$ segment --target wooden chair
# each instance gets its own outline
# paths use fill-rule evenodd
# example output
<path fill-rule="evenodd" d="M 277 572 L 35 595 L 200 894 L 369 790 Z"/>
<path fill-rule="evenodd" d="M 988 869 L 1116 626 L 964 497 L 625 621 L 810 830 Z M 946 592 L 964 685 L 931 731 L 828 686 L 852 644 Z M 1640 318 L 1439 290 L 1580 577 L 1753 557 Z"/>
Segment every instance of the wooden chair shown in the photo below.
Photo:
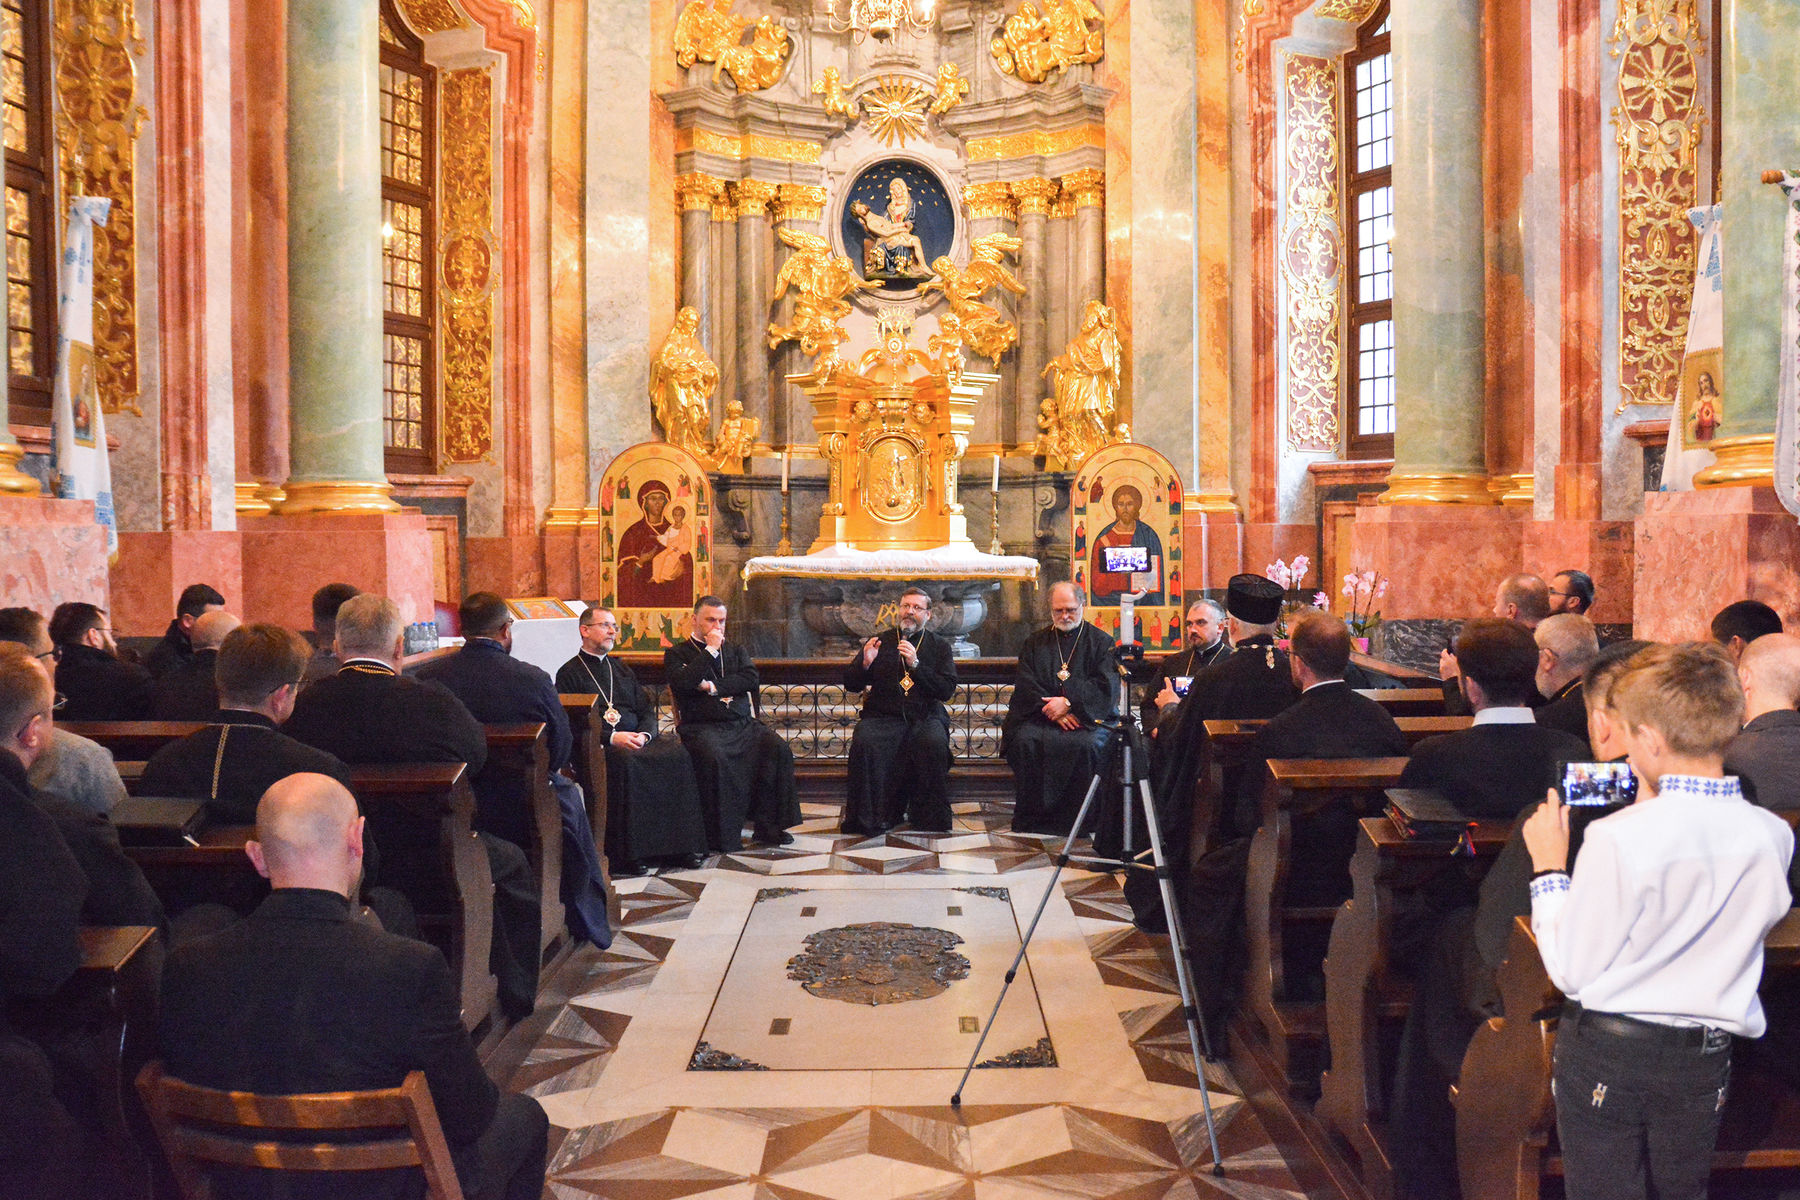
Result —
<path fill-rule="evenodd" d="M 270 1095 L 199 1087 L 167 1075 L 160 1060 L 146 1063 L 136 1082 L 184 1200 L 209 1200 L 211 1192 L 202 1163 L 287 1171 L 334 1172 L 421 1167 L 431 1200 L 462 1200 L 463 1195 L 423 1072 L 412 1071 L 398 1088 L 298 1095 Z M 388 1134 L 378 1140 L 358 1140 L 380 1130 Z M 283 1140 L 283 1135 L 305 1134 L 305 1140 Z"/>

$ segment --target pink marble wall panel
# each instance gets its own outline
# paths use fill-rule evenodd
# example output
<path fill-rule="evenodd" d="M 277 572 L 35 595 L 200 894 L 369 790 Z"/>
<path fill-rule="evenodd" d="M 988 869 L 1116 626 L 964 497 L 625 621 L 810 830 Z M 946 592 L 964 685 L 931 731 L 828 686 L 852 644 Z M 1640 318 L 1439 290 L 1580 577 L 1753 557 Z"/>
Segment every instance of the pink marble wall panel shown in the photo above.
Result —
<path fill-rule="evenodd" d="M 1578 520 L 1531 521 L 1525 524 L 1521 557 L 1524 569 L 1534 571 L 1548 581 L 1556 571 L 1574 568 L 1586 571 L 1595 580 L 1596 598 L 1590 617 L 1598 623 L 1621 624 L 1632 623 L 1635 567 L 1633 525 L 1629 522 L 1605 522 Z"/>
<path fill-rule="evenodd" d="M 1442 618 L 1459 619 L 1490 613 L 1495 588 L 1502 578 L 1521 569 L 1522 531 L 1528 517 L 1523 509 L 1424 505 L 1372 505 L 1357 510 L 1352 538 L 1354 562 L 1375 569 L 1391 581 L 1382 612 L 1386 619 Z"/>
<path fill-rule="evenodd" d="M 121 533 L 119 556 L 112 569 L 112 621 L 120 636 L 150 636 L 162 634 L 172 616 L 181 591 L 192 583 L 209 583 L 225 596 L 227 609 L 241 614 L 243 602 L 243 567 L 240 535 L 233 531 L 182 531 Z"/>
<path fill-rule="evenodd" d="M 546 589 L 548 593 L 561 597 L 572 597 L 580 594 L 579 554 L 576 531 L 567 529 L 545 530 L 542 536 L 544 555 Z"/>
<path fill-rule="evenodd" d="M 380 592 L 396 599 L 407 622 L 432 618 L 434 581 L 430 536 L 423 516 L 416 513 L 245 518 L 242 522 L 244 619 L 278 622 L 300 630 L 311 626 L 310 597 L 324 582 L 347 582 L 363 590 Z"/>
<path fill-rule="evenodd" d="M 0 499 L 0 595 L 5 606 L 28 606 L 48 616 L 55 606 L 66 601 L 83 601 L 107 606 L 109 575 L 104 531 L 95 523 L 93 502 L 32 497 Z"/>
<path fill-rule="evenodd" d="M 1649 493 L 1636 529 L 1634 614 L 1637 635 L 1658 641 L 1705 638 L 1712 613 L 1739 599 L 1759 599 L 1775 608 L 1790 628 L 1800 621 L 1800 526 L 1780 505 L 1769 487 L 1734 487 L 1682 493 Z"/>
<path fill-rule="evenodd" d="M 470 538 L 465 541 L 467 581 L 471 591 L 488 590 L 509 597 L 546 595 L 544 573 L 536 543 L 503 538 Z"/>

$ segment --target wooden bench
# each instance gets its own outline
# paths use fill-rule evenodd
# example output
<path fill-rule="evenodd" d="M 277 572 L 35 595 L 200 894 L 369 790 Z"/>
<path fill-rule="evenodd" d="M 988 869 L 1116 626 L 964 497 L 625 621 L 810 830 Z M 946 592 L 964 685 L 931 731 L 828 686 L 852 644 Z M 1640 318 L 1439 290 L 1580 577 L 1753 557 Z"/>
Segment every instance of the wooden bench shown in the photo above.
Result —
<path fill-rule="evenodd" d="M 1473 858 L 1452 853 L 1445 841 L 1405 838 L 1386 816 L 1362 819 L 1351 865 L 1351 898 L 1340 907 L 1332 923 L 1324 969 L 1326 986 L 1325 1017 L 1331 1064 L 1322 1077 L 1316 1116 L 1347 1146 L 1372 1197 L 1383 1200 L 1392 1195 L 1392 1169 L 1387 1149 L 1386 1114 L 1398 1031 L 1410 1004 L 1411 984 L 1388 961 L 1397 896 L 1424 886 L 1448 870 L 1486 871 L 1506 842 L 1511 822 L 1478 821 L 1469 840 Z"/>
<path fill-rule="evenodd" d="M 1550 1086 L 1556 1031 L 1563 997 L 1546 973 L 1527 917 L 1516 918 L 1498 980 L 1507 1017 L 1491 1019 L 1478 1028 L 1464 1057 L 1461 1075 L 1452 1095 L 1456 1108 L 1458 1168 L 1464 1200 L 1536 1200 L 1545 1177 L 1561 1176 L 1564 1164 L 1554 1146 L 1555 1109 Z M 1712 1164 L 1714 1173 L 1800 1169 L 1800 1098 L 1775 1081 L 1742 1070 L 1736 1062 Z M 1800 967 L 1800 910 L 1792 910 L 1765 938 L 1765 977 Z"/>
<path fill-rule="evenodd" d="M 1325 1008 L 1322 996 L 1306 985 L 1321 967 L 1329 928 L 1348 892 L 1348 865 L 1355 845 L 1313 847 L 1325 857 L 1307 863 L 1310 880 L 1292 877 L 1295 822 L 1326 818 L 1333 807 L 1343 811 L 1347 820 L 1379 814 L 1385 802 L 1385 789 L 1395 785 L 1408 760 L 1404 758 L 1322 760 L 1268 760 L 1261 796 L 1261 820 L 1249 852 L 1245 898 L 1248 962 L 1245 989 L 1246 1008 L 1263 1033 L 1293 1095 L 1309 1094 L 1317 1087 L 1325 1030 Z M 1300 896 L 1295 903 L 1294 891 L 1310 889 L 1314 894 Z"/>
<path fill-rule="evenodd" d="M 562 826 L 559 805 L 549 778 L 549 727 L 543 722 L 485 726 L 488 760 L 473 781 L 480 811 L 482 794 L 496 794 L 502 806 L 522 803 L 527 807 L 522 820 L 509 813 L 490 813 L 478 826 L 517 842 L 525 852 L 538 883 L 541 910 L 540 953 L 547 963 L 565 937 L 565 914 L 560 894 L 562 874 Z"/>
<path fill-rule="evenodd" d="M 92 740 L 107 749 L 118 762 L 147 760 L 166 744 L 184 738 L 205 728 L 206 724 L 199 722 L 118 721 L 106 722 L 59 722 L 58 726 L 67 732 Z"/>
<path fill-rule="evenodd" d="M 350 768 L 352 789 L 367 817 L 371 836 L 384 847 L 383 880 L 408 896 L 417 911 L 423 935 L 442 950 L 457 980 L 464 1025 L 475 1030 L 494 1010 L 497 986 L 488 968 L 492 942 L 493 884 L 487 855 L 473 829 L 475 803 L 465 763 L 364 765 Z M 202 891 L 231 891 L 246 881 L 261 884 L 242 847 L 255 834 L 252 826 L 211 826 L 201 832 L 198 846 L 139 846 L 126 849 L 160 894 L 191 894 L 193 881 L 202 881 Z M 143 763 L 120 762 L 119 767 L 129 790 L 141 780 Z M 406 852 L 429 846 L 427 853 Z"/>
<path fill-rule="evenodd" d="M 607 824 L 609 814 L 605 752 L 610 740 L 611 728 L 604 721 L 599 695 L 578 693 L 559 695 L 574 740 L 569 769 L 571 775 L 582 788 L 587 801 L 587 810 L 600 864 L 610 923 L 615 931 L 622 926 L 622 905 L 610 875 L 610 866 L 605 853 Z"/>
<path fill-rule="evenodd" d="M 1429 717 L 1446 715 L 1445 699 L 1440 686 L 1424 687 L 1354 689 L 1361 695 L 1377 702 L 1393 717 Z"/>

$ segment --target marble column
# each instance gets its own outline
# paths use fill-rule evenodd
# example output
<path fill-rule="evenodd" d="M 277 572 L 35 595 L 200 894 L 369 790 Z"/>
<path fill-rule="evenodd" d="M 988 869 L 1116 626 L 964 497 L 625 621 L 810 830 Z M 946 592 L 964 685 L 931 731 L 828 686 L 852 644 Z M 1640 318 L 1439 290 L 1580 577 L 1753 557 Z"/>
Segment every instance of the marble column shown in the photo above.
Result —
<path fill-rule="evenodd" d="M 1718 34 L 1723 56 L 1723 201 L 1728 218 L 1727 238 L 1728 268 L 1724 276 L 1724 407 L 1719 435 L 1711 444 L 1717 461 L 1695 478 L 1698 487 L 1772 483 L 1780 343 L 1785 205 L 1780 189 L 1760 182 L 1764 169 L 1793 169 L 1800 161 L 1800 124 L 1794 116 L 1800 105 L 1800 46 L 1793 0 L 1723 0 L 1723 30 Z"/>
<path fill-rule="evenodd" d="M 1393 7 L 1395 238 L 1393 244 L 1396 432 L 1395 463 L 1383 503 L 1491 505 L 1495 501 L 1485 482 L 1485 282 L 1482 138 L 1484 106 L 1481 0 L 1395 0 Z"/>
<path fill-rule="evenodd" d="M 1051 300 L 1047 262 L 1050 213 L 1058 188 L 1054 180 L 1030 177 L 1010 185 L 1019 205 L 1020 276 L 1027 293 L 1018 299 L 1020 333 L 1017 354 L 1017 384 L 1016 440 L 1027 441 L 1036 434 L 1036 401 L 1048 393 L 1042 373 L 1050 354 L 1048 347 L 1048 311 Z M 1028 425 L 1028 429 L 1017 427 L 1018 423 Z"/>
<path fill-rule="evenodd" d="M 384 469 L 382 271 L 377 13 L 365 0 L 314 0 L 289 6 L 286 33 L 287 96 L 288 274 L 290 373 L 290 475 L 278 510 L 285 514 L 324 512 L 397 512 Z"/>
<path fill-rule="evenodd" d="M 1035 404 L 1019 394 L 1017 383 L 1017 352 L 1002 356 L 1000 363 L 991 363 L 966 350 L 966 355 L 975 370 L 995 373 L 1002 377 L 997 389 L 998 404 L 981 406 L 973 435 L 976 441 L 1031 442 L 1036 438 Z M 994 233 L 1017 234 L 1017 211 L 1010 184 L 1001 181 L 968 184 L 963 193 L 971 240 Z M 987 299 L 1006 312 L 1010 295 L 1003 292 Z"/>
<path fill-rule="evenodd" d="M 1074 217 L 1075 213 L 1073 198 L 1064 190 L 1052 206 L 1048 226 L 1048 249 L 1046 259 L 1046 287 L 1048 295 L 1046 342 L 1051 354 L 1059 353 L 1070 338 L 1071 307 L 1076 303 L 1072 294 L 1073 271 L 1072 266 Z"/>
<path fill-rule="evenodd" d="M 766 329 L 769 321 L 769 295 L 773 280 L 773 242 L 767 211 L 777 192 L 777 184 L 747 178 L 737 184 L 737 347 L 738 397 L 748 416 L 758 419 L 763 429 L 759 437 L 766 442 L 772 429 L 773 395 Z"/>
<path fill-rule="evenodd" d="M 713 330 L 711 340 L 702 344 L 719 369 L 720 384 L 712 403 L 714 424 L 722 418 L 724 403 L 738 396 L 737 328 L 740 315 L 737 306 L 737 216 L 734 188 L 724 189 L 716 196 L 712 211 L 712 258 L 715 276 L 712 286 Z"/>
<path fill-rule="evenodd" d="M 698 338 L 711 356 L 715 343 L 715 323 L 712 299 L 714 286 L 713 237 L 713 207 L 723 188 L 722 181 L 704 174 L 690 174 L 677 177 L 676 186 L 681 212 L 681 278 L 680 306 L 694 308 L 699 318 Z"/>
<path fill-rule="evenodd" d="M 804 372 L 810 368 L 811 360 L 801 352 L 796 341 L 782 343 L 777 355 L 773 428 L 767 439 L 772 445 L 784 447 L 806 445 L 813 441 L 810 404 L 797 388 L 786 382 L 786 376 Z M 796 232 L 822 234 L 826 191 L 821 185 L 780 184 L 774 211 L 777 223 Z M 775 265 L 776 271 L 794 251 L 784 244 L 777 244 Z M 789 295 L 780 302 L 784 325 L 793 303 L 791 288 Z M 771 310 L 771 321 L 777 319 Z"/>
<path fill-rule="evenodd" d="M 1062 177 L 1063 194 L 1072 200 L 1074 221 L 1069 304 L 1068 332 L 1071 337 L 1078 327 L 1080 309 L 1088 299 L 1104 299 L 1105 226 L 1104 199 L 1104 171 L 1097 168 L 1076 171 Z"/>

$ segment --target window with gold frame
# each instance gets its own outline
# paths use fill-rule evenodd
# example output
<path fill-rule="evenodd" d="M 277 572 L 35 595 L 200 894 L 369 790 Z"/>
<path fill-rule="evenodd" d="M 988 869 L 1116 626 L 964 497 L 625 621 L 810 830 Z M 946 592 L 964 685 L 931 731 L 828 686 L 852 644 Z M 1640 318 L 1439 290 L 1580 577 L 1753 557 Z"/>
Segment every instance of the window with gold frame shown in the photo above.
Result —
<path fill-rule="evenodd" d="M 382 0 L 379 96 L 380 114 L 383 224 L 384 390 L 384 446 L 387 472 L 394 474 L 432 474 L 437 468 L 437 399 L 434 278 L 436 273 L 435 199 L 435 69 L 425 62 L 422 42 L 399 19 L 390 0 Z"/>
<path fill-rule="evenodd" d="M 0 56 L 4 56 L 5 203 L 8 323 L 9 415 L 11 423 L 30 426 L 48 426 L 54 373 L 56 302 L 56 232 L 54 212 L 54 153 L 50 127 L 50 0 L 0 0 Z"/>
<path fill-rule="evenodd" d="M 1347 458 L 1376 459 L 1393 457 L 1396 410 L 1394 399 L 1394 329 L 1392 317 L 1393 151 L 1393 88 L 1389 7 L 1385 2 L 1362 25 L 1356 47 L 1345 58 L 1345 119 L 1342 124 L 1349 271 L 1345 273 L 1347 328 L 1345 359 Z"/>

